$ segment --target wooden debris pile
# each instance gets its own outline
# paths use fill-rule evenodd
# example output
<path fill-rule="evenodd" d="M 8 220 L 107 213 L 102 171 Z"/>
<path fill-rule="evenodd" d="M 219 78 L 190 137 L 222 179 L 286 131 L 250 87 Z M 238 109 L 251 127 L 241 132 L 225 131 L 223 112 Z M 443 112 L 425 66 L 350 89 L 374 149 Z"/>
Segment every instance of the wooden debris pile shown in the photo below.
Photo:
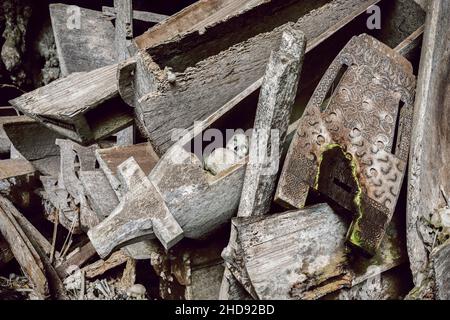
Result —
<path fill-rule="evenodd" d="M 144 10 L 133 0 L 114 0 L 114 7 L 103 6 L 102 11 L 51 2 L 49 12 L 61 69 L 61 79 L 26 93 L 11 87 L 10 106 L 0 108 L 0 297 L 7 299 L 243 299 L 268 300 L 448 298 L 450 215 L 449 155 L 450 127 L 442 118 L 450 112 L 449 98 L 450 0 L 432 1 L 423 8 L 413 0 L 325 0 L 321 1 L 241 0 L 198 1 L 171 16 Z M 379 29 L 368 28 L 368 13 L 375 5 L 385 17 Z M 430 50 L 420 50 L 423 41 Z M 138 32 L 143 23 L 148 31 Z"/>

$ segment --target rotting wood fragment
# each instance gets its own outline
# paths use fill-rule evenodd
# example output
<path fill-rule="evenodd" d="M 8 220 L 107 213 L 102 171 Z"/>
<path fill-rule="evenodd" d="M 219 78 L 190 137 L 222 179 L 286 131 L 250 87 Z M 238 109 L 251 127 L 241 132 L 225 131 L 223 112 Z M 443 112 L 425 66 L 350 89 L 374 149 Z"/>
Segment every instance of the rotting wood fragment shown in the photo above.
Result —
<path fill-rule="evenodd" d="M 0 230 L 3 236 L 8 243 L 16 259 L 21 266 L 28 279 L 34 284 L 34 289 L 37 296 L 42 299 L 46 299 L 49 295 L 48 281 L 46 275 L 43 263 L 38 253 L 14 217 L 13 211 L 16 211 L 13 205 L 6 199 L 2 196 L 0 196 Z"/>

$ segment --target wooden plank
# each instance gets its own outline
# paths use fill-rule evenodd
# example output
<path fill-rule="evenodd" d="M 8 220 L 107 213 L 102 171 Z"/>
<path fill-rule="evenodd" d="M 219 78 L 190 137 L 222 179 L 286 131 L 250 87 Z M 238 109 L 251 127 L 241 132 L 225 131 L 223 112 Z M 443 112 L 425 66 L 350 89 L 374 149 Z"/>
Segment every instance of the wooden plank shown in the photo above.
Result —
<path fill-rule="evenodd" d="M 97 277 L 114 268 L 126 263 L 130 259 L 120 251 L 117 251 L 110 256 L 106 261 L 101 259 L 97 261 L 82 268 L 81 271 L 85 273 L 86 279 L 92 279 Z"/>
<path fill-rule="evenodd" d="M 155 23 L 159 23 L 167 19 L 169 16 L 161 14 L 150 12 L 137 10 L 133 10 L 133 19 L 145 22 Z M 105 15 L 109 18 L 114 19 L 116 18 L 116 12 L 114 8 L 106 6 L 102 6 L 102 11 L 104 15 Z"/>
<path fill-rule="evenodd" d="M 263 3 L 269 2 L 272 0 L 246 0 L 242 1 L 232 0 L 213 0 L 209 1 L 201 1 L 193 4 L 187 7 L 158 25 L 150 29 L 142 35 L 133 40 L 137 48 L 141 49 L 145 49 L 167 40 L 178 36 L 182 36 L 190 32 L 200 32 L 206 27 L 227 19 L 234 15 L 239 15 L 241 12 L 249 10 Z"/>
<path fill-rule="evenodd" d="M 43 174 L 48 175 L 56 176 L 59 169 L 59 149 L 55 143 L 55 139 L 64 137 L 51 130 L 37 121 L 25 116 L 19 116 L 17 117 L 10 118 L 3 123 L 2 127 L 8 139 L 13 146 L 14 150 L 20 154 L 24 158 L 31 162 L 36 169 Z M 35 138 L 39 136 L 39 140 Z"/>
<path fill-rule="evenodd" d="M 448 142 L 450 138 L 450 130 L 447 119 L 450 115 L 450 86 L 449 69 L 450 61 L 448 53 L 450 49 L 450 35 L 448 31 L 450 27 L 450 1 L 429 1 L 427 20 L 426 20 L 416 95 L 415 109 L 409 167 L 407 217 L 407 230 L 409 258 L 414 281 L 417 288 L 424 287 L 431 281 L 429 274 L 429 252 L 440 243 L 433 243 L 440 226 L 432 227 L 426 221 L 434 221 L 440 210 L 449 205 L 445 195 L 450 194 L 450 147 Z"/>
<path fill-rule="evenodd" d="M 92 258 L 96 256 L 96 252 L 95 249 L 89 241 L 88 243 L 79 248 L 78 252 L 72 255 L 66 260 L 58 266 L 57 265 L 56 270 L 60 276 L 60 277 L 64 278 L 68 276 L 67 269 L 72 266 L 76 266 L 80 268 L 85 264 Z"/>
<path fill-rule="evenodd" d="M 16 259 L 22 268 L 29 281 L 34 284 L 34 289 L 37 296 L 42 299 L 48 298 L 49 294 L 48 282 L 45 274 L 44 265 L 38 253 L 16 220 L 12 212 L 17 210 L 8 200 L 1 196 L 0 197 L 0 230 L 3 236 L 8 243 Z"/>
<path fill-rule="evenodd" d="M 343 27 L 377 1 L 343 1 L 337 0 L 306 14 L 305 9 L 294 10 L 288 6 L 285 12 L 297 12 L 296 23 L 290 22 L 283 24 L 269 32 L 261 33 L 243 42 L 234 45 L 210 56 L 201 61 L 194 60 L 192 51 L 185 57 L 176 54 L 170 55 L 170 50 L 162 45 L 148 50 L 148 54 L 160 65 L 146 63 L 149 72 L 153 72 L 154 78 L 152 88 L 147 95 L 140 99 L 136 110 L 143 123 L 151 142 L 159 154 L 164 153 L 171 144 L 170 138 L 173 129 L 190 127 L 195 121 L 203 119 L 253 83 L 257 83 L 255 91 L 261 86 L 265 67 L 272 49 L 278 45 L 281 33 L 289 26 L 304 32 L 308 40 L 307 53 L 335 32 Z M 176 72 L 176 79 L 174 83 L 167 82 L 167 73 L 162 66 L 171 66 Z M 264 19 L 273 19 L 277 21 L 276 15 Z M 183 108 L 179 108 L 179 101 L 183 101 Z M 205 92 L 215 92 L 214 96 Z M 203 51 L 207 50 L 202 43 Z M 170 61 L 162 61 L 167 57 Z M 200 94 L 199 89 L 204 91 Z"/>
<path fill-rule="evenodd" d="M 257 109 L 254 130 L 250 146 L 250 155 L 246 170 L 240 203 L 238 211 L 238 217 L 246 217 L 256 215 L 263 215 L 269 212 L 275 190 L 281 151 L 276 150 L 277 159 L 268 153 L 282 147 L 284 143 L 293 105 L 295 98 L 306 46 L 306 40 L 303 33 L 289 29 L 283 33 L 280 48 L 271 54 L 262 86 Z M 230 299 L 232 294 L 229 290 L 236 291 L 237 284 L 233 283 L 233 276 L 229 274 L 229 270 L 225 270 L 221 292 L 221 299 Z M 232 229 L 230 237 L 229 250 L 237 246 L 235 229 Z M 277 130 L 275 140 L 278 144 L 272 144 L 273 132 L 270 130 Z"/>
<path fill-rule="evenodd" d="M 117 65 L 111 65 L 85 73 L 75 73 L 53 82 L 46 86 L 37 89 L 11 101 L 12 105 L 27 115 L 41 122 L 50 128 L 75 141 L 86 144 L 99 140 L 116 132 L 130 125 L 133 121 L 132 110 L 119 100 L 116 77 Z"/>
<path fill-rule="evenodd" d="M 322 204 L 296 211 L 275 215 L 263 217 L 237 218 L 233 219 L 233 224 L 236 228 L 242 253 L 239 265 L 239 272 L 247 272 L 257 298 L 264 300 L 277 299 L 285 300 L 298 299 L 316 299 L 336 290 L 351 284 L 351 273 L 347 266 L 347 258 L 345 244 L 346 225 L 340 217 L 334 213 L 328 205 Z"/>
<path fill-rule="evenodd" d="M 114 46 L 114 26 L 101 12 L 64 4 L 49 4 L 50 14 L 62 75 L 64 77 L 74 72 L 85 72 L 110 65 L 116 63 L 116 52 L 113 50 Z M 95 50 L 92 49 L 95 45 Z"/>

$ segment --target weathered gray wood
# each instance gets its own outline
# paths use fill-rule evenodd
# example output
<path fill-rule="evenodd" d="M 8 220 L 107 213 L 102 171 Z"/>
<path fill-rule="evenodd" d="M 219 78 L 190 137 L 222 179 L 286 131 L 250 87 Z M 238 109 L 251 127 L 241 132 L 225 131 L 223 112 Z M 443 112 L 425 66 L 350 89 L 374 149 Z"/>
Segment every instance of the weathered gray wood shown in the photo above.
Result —
<path fill-rule="evenodd" d="M 144 143 L 130 146 L 118 146 L 110 148 L 101 149 L 97 149 L 95 153 L 97 161 L 100 167 L 103 171 L 112 187 L 119 198 L 123 197 L 124 191 L 117 176 L 118 166 L 131 157 L 133 157 L 145 174 L 147 176 L 159 160 L 150 143 Z"/>
<path fill-rule="evenodd" d="M 10 159 L 6 160 L 0 160 L 0 194 L 7 198 L 20 208 L 30 208 L 36 204 L 36 198 L 35 191 L 39 186 L 39 176 L 31 163 L 26 160 L 14 159 Z"/>
<path fill-rule="evenodd" d="M 403 57 L 382 43 L 367 35 L 361 35 L 354 38 L 348 43 L 330 66 L 315 91 L 307 106 L 287 155 L 276 194 L 276 201 L 289 208 L 302 208 L 311 189 L 316 190 L 327 196 L 344 208 L 355 214 L 348 236 L 349 242 L 372 254 L 376 253 L 396 206 L 405 173 L 409 149 L 414 97 L 415 80 L 410 63 Z M 377 81 L 381 77 L 387 80 L 381 83 Z M 359 90 L 363 82 L 366 90 Z M 384 119 L 384 125 L 380 125 L 380 119 Z M 338 76 L 343 69 L 342 78 Z M 330 91 L 330 98 L 326 95 Z"/>
<path fill-rule="evenodd" d="M 56 139 L 63 137 L 40 123 L 26 116 L 19 116 L 6 119 L 2 126 L 3 129 L 8 139 L 14 148 L 15 152 L 19 153 L 22 157 L 30 161 L 37 170 L 46 175 L 56 176 L 59 170 L 59 164 L 60 160 L 58 147 L 55 143 Z"/>
<path fill-rule="evenodd" d="M 0 268 L 2 267 L 14 259 L 14 256 L 10 248 L 9 247 L 8 243 L 4 240 L 2 236 L 0 234 Z"/>
<path fill-rule="evenodd" d="M 103 217 L 93 213 L 88 203 L 85 191 L 82 183 L 80 180 L 80 171 L 90 171 L 95 170 L 96 159 L 95 158 L 95 151 L 98 147 L 96 144 L 89 147 L 84 147 L 69 140 L 56 139 L 56 144 L 61 148 L 61 153 L 60 174 L 58 178 L 58 187 L 67 190 L 71 198 L 65 200 L 66 202 L 72 198 L 75 205 L 79 206 L 79 212 L 72 215 L 74 211 L 70 211 L 70 216 L 66 212 L 62 212 L 70 222 L 70 226 L 74 224 L 83 230 L 87 230 L 96 225 Z M 68 226 L 62 222 L 65 220 L 60 222 L 67 228 Z"/>
<path fill-rule="evenodd" d="M 88 198 L 90 207 L 96 212 L 100 219 L 107 217 L 118 205 L 119 201 L 116 194 L 112 188 L 108 180 L 103 172 L 99 170 L 94 171 L 81 171 L 79 174 L 79 178 L 83 186 L 85 194 Z"/>
<path fill-rule="evenodd" d="M 133 19 L 146 22 L 155 23 L 159 23 L 167 19 L 169 16 L 161 14 L 150 12 L 137 10 L 133 10 Z M 102 6 L 102 10 L 103 14 L 107 16 L 108 18 L 115 19 L 116 17 L 116 12 L 114 8 L 106 6 Z"/>
<path fill-rule="evenodd" d="M 433 267 L 434 275 L 436 286 L 436 298 L 440 300 L 450 300 L 450 240 L 437 248 L 432 252 L 430 257 L 433 263 Z"/>
<path fill-rule="evenodd" d="M 317 45 L 347 24 L 377 1 L 346 1 L 336 0 L 306 15 L 305 9 L 292 10 L 288 12 L 297 12 L 296 23 L 287 23 L 274 29 L 270 32 L 261 33 L 244 42 L 225 48 L 219 53 L 214 54 L 203 60 L 191 62 L 192 51 L 183 61 L 183 56 L 168 53 L 169 49 L 163 51 L 163 45 L 157 46 L 148 50 L 152 60 L 157 62 L 166 58 L 173 60 L 159 65 L 154 62 L 147 62 L 147 70 L 153 73 L 153 84 L 148 94 L 140 99 L 136 109 L 137 113 L 143 122 L 150 140 L 158 153 L 163 153 L 174 142 L 170 141 L 172 130 L 176 128 L 186 128 L 192 125 L 194 121 L 203 119 L 253 83 L 258 82 L 255 91 L 261 85 L 265 67 L 272 49 L 278 45 L 281 33 L 289 26 L 304 32 L 309 42 L 308 52 Z M 165 65 L 174 68 L 176 79 L 174 84 L 167 80 L 168 74 Z M 266 21 L 271 18 L 277 20 L 280 15 L 274 15 L 260 20 L 271 25 Z M 212 48 L 217 47 L 218 43 L 210 44 Z M 207 51 L 203 43 L 202 50 Z M 182 100 L 183 108 L 179 107 Z M 243 31 L 240 27 L 238 33 Z M 215 91 L 214 95 L 208 94 Z"/>
<path fill-rule="evenodd" d="M 430 281 L 429 254 L 440 241 L 435 242 L 440 227 L 430 225 L 427 221 L 434 221 L 440 210 L 449 205 L 444 194 L 450 194 L 450 146 L 448 142 L 450 138 L 450 129 L 448 119 L 450 115 L 450 59 L 448 53 L 450 49 L 450 0 L 429 1 L 427 20 L 426 20 L 416 95 L 415 112 L 413 124 L 412 141 L 409 166 L 407 220 L 408 253 L 413 276 L 416 287 L 426 286 Z"/>
<path fill-rule="evenodd" d="M 116 132 L 130 125 L 133 121 L 132 110 L 119 99 L 116 77 L 117 65 L 113 64 L 87 73 L 75 73 L 41 88 L 37 89 L 11 101 L 12 105 L 27 115 L 38 120 L 59 133 L 77 142 L 87 144 L 99 140 Z"/>
<path fill-rule="evenodd" d="M 265 300 L 272 299 L 316 299 L 345 286 L 350 286 L 352 277 L 347 265 L 347 258 L 345 246 L 345 235 L 347 227 L 340 217 L 334 213 L 328 205 L 323 204 L 301 210 L 265 217 L 238 218 L 232 219 L 237 231 L 242 257 L 240 272 L 247 272 L 257 298 Z"/>
<path fill-rule="evenodd" d="M 132 0 L 114 0 L 114 9 L 116 18 L 115 23 L 115 46 L 118 57 L 118 61 L 122 61 L 129 57 L 129 55 L 127 47 L 131 44 L 131 40 L 133 37 L 133 11 Z"/>
<path fill-rule="evenodd" d="M 114 64 L 116 61 L 116 53 L 114 50 L 114 26 L 101 12 L 64 4 L 50 4 L 50 13 L 54 35 L 60 63 L 61 71 L 63 77 L 75 72 L 90 71 L 99 68 Z M 80 16 L 77 15 L 79 11 Z"/>
<path fill-rule="evenodd" d="M 34 284 L 34 289 L 37 296 L 42 299 L 48 298 L 49 293 L 48 282 L 45 274 L 44 265 L 38 253 L 16 220 L 12 212 L 16 210 L 12 204 L 8 200 L 1 196 L 0 197 L 0 231 L 8 243 L 16 259 L 22 268 L 29 281 Z"/>
<path fill-rule="evenodd" d="M 272 0 L 212 0 L 210 1 L 199 1 L 187 7 L 158 25 L 150 29 L 142 35 L 136 37 L 133 41 L 137 48 L 141 49 L 145 49 L 175 37 L 182 37 L 189 33 L 199 33 L 203 32 L 205 28 L 228 19 L 231 17 L 239 15 L 243 12 L 248 11 L 264 3 L 270 2 Z"/>
<path fill-rule="evenodd" d="M 127 244 L 127 242 L 135 242 L 141 238 L 145 238 L 149 239 L 157 237 L 165 248 L 170 248 L 180 240 L 183 236 L 183 231 L 175 219 L 167 208 L 158 190 L 154 185 L 146 176 L 134 159 L 130 158 L 118 167 L 118 176 L 126 190 L 126 192 L 118 207 L 104 220 L 87 233 L 98 254 L 102 257 L 109 255 L 115 249 Z"/>
<path fill-rule="evenodd" d="M 304 34 L 289 27 L 282 35 L 280 48 L 272 54 L 269 60 L 260 93 L 250 148 L 250 155 L 246 170 L 242 194 L 239 207 L 238 216 L 243 217 L 254 215 L 262 215 L 268 213 L 273 197 L 280 159 L 281 150 L 276 150 L 274 154 L 276 158 L 272 157 L 271 153 L 275 148 L 281 149 L 284 143 L 297 90 L 306 44 L 306 40 Z M 278 136 L 273 136 L 272 130 L 276 130 Z M 274 140 L 279 145 L 273 144 Z"/>
<path fill-rule="evenodd" d="M 278 174 L 281 150 L 276 150 L 275 158 L 270 155 L 272 148 L 283 148 L 284 142 L 290 119 L 292 108 L 295 98 L 306 46 L 306 40 L 303 34 L 292 29 L 288 29 L 283 33 L 280 48 L 271 54 L 261 89 L 250 148 L 250 155 L 246 170 L 241 198 L 238 213 L 238 217 L 246 217 L 254 215 L 262 215 L 269 212 L 275 190 L 275 184 Z M 227 269 L 224 274 L 223 285 L 221 289 L 221 299 L 229 299 L 227 290 L 240 291 L 235 289 L 238 285 L 234 282 L 234 278 Z M 232 228 L 229 247 L 236 246 L 236 234 Z M 277 130 L 278 136 L 273 137 L 271 130 Z M 279 144 L 273 144 L 272 138 Z"/>

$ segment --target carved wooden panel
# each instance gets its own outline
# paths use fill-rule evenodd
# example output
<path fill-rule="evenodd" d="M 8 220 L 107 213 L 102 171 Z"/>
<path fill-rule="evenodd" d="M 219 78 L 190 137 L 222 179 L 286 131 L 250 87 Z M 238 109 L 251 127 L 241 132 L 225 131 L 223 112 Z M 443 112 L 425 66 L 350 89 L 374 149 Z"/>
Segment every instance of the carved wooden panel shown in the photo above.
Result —
<path fill-rule="evenodd" d="M 289 207 L 303 208 L 310 189 L 312 188 L 322 193 L 341 206 L 356 214 L 347 236 L 350 243 L 372 254 L 377 250 L 395 208 L 405 172 L 409 149 L 414 98 L 415 80 L 410 63 L 396 52 L 367 34 L 352 38 L 328 69 L 315 91 L 300 121 L 285 163 L 278 188 L 276 198 L 279 203 Z"/>

